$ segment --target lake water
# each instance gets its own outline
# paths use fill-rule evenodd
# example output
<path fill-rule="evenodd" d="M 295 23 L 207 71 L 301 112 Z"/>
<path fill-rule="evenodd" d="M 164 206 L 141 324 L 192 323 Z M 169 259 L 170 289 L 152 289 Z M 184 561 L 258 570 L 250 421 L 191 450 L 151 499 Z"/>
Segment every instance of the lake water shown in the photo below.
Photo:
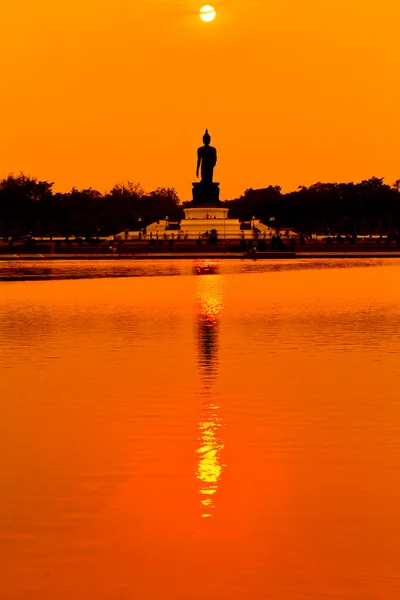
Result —
<path fill-rule="evenodd" d="M 400 588 L 400 262 L 379 260 L 353 261 L 296 261 L 213 261 L 0 263 L 0 494 L 0 596 L 2 600 L 282 600 L 399 600 Z"/>

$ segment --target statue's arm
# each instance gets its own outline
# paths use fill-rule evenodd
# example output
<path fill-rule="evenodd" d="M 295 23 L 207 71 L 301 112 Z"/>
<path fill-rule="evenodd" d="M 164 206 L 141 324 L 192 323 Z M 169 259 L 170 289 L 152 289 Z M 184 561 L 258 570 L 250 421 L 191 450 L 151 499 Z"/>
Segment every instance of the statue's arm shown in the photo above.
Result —
<path fill-rule="evenodd" d="M 199 175 L 199 171 L 201 163 L 201 159 L 200 148 L 197 152 L 198 157 L 197 164 L 196 176 L 198 177 Z"/>
<path fill-rule="evenodd" d="M 216 165 L 217 161 L 217 151 L 215 150 L 214 162 L 214 166 Z"/>

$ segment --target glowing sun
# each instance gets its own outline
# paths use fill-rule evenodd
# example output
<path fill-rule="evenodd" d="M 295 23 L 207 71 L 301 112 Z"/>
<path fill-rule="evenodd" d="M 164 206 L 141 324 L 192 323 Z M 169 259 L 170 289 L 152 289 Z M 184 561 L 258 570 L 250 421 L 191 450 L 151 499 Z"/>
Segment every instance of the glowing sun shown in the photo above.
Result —
<path fill-rule="evenodd" d="M 200 10 L 200 17 L 203 21 L 208 22 L 210 22 L 214 20 L 216 16 L 216 11 L 212 6 L 206 5 L 207 6 L 203 6 Z"/>

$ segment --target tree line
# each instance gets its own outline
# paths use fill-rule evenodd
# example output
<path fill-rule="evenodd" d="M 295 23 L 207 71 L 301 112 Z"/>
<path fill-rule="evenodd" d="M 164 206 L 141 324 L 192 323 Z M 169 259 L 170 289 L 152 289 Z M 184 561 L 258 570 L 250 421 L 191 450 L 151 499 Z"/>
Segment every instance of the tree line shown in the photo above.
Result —
<path fill-rule="evenodd" d="M 92 188 L 79 190 L 75 188 L 66 193 L 54 192 L 52 183 L 21 174 L 8 176 L 0 181 L 0 233 L 1 237 L 32 234 L 36 236 L 59 235 L 63 236 L 80 235 L 86 236 L 113 235 L 126 229 L 138 230 L 155 221 L 169 217 L 170 221 L 178 221 L 184 217 L 183 209 L 187 203 L 181 204 L 174 188 L 162 188 L 146 193 L 140 185 L 130 182 L 115 185 L 109 192 L 103 194 Z M 400 230 L 400 179 L 392 185 L 385 184 L 383 178 L 373 177 L 358 183 L 316 183 L 310 186 L 301 186 L 295 191 L 282 193 L 281 187 L 271 185 L 263 189 L 248 189 L 238 198 L 226 201 L 230 217 L 249 222 L 253 216 L 278 229 L 290 228 L 304 232 L 365 233 L 393 233 Z"/>
<path fill-rule="evenodd" d="M 308 187 L 300 185 L 297 190 L 283 194 L 279 186 L 272 186 L 259 190 L 248 189 L 241 197 L 227 203 L 230 208 L 230 216 L 238 218 L 251 218 L 251 213 L 266 224 L 274 225 L 277 229 L 291 228 L 300 232 L 353 234 L 388 233 L 400 232 L 400 179 L 392 185 L 385 184 L 383 178 L 373 177 L 358 183 L 316 183 Z"/>
<path fill-rule="evenodd" d="M 115 185 L 109 192 L 104 194 L 93 188 L 81 189 L 73 188 L 67 193 L 53 192 L 54 182 L 40 181 L 35 178 L 21 174 L 17 176 L 11 175 L 0 181 L 0 235 L 25 235 L 31 233 L 36 236 L 58 235 L 67 236 L 76 235 L 93 236 L 102 235 L 106 236 L 121 232 L 125 229 L 138 229 L 140 224 L 146 225 L 156 219 L 163 218 L 167 215 L 172 219 L 180 217 L 179 199 L 174 188 L 158 188 L 147 195 L 140 185 L 130 182 Z"/>

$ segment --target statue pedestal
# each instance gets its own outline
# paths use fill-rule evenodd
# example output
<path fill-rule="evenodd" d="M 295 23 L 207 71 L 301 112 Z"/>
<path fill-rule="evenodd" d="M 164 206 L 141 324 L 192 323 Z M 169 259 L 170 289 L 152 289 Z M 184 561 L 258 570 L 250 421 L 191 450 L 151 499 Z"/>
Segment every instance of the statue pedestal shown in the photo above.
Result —
<path fill-rule="evenodd" d="M 217 207 L 207 206 L 201 207 L 192 205 L 184 209 L 185 216 L 185 220 L 192 220 L 192 219 L 200 221 L 212 219 L 228 219 L 228 209 L 223 206 L 215 206 Z"/>
<path fill-rule="evenodd" d="M 183 235 L 187 234 L 190 239 L 195 239 L 209 231 L 216 230 L 219 238 L 222 239 L 226 238 L 231 239 L 239 238 L 241 234 L 240 227 L 240 223 L 238 219 L 228 219 L 228 209 L 222 203 L 212 206 L 196 206 L 194 202 L 190 206 L 184 208 L 185 218 L 182 220 L 180 225 Z"/>
<path fill-rule="evenodd" d="M 218 182 L 206 182 L 202 181 L 200 182 L 194 182 L 192 194 L 193 194 L 193 205 L 200 206 L 214 205 L 219 204 L 220 200 L 219 199 L 220 191 Z"/>
<path fill-rule="evenodd" d="M 193 200 L 188 206 L 184 208 L 185 219 L 181 221 L 181 228 L 191 237 L 197 238 L 199 234 L 213 229 L 217 230 L 221 237 L 225 237 L 227 231 L 232 223 L 228 218 L 228 208 L 219 200 L 220 191 L 218 182 L 207 182 L 202 181 L 193 183 Z M 239 229 L 239 221 L 234 221 L 234 229 Z"/>

